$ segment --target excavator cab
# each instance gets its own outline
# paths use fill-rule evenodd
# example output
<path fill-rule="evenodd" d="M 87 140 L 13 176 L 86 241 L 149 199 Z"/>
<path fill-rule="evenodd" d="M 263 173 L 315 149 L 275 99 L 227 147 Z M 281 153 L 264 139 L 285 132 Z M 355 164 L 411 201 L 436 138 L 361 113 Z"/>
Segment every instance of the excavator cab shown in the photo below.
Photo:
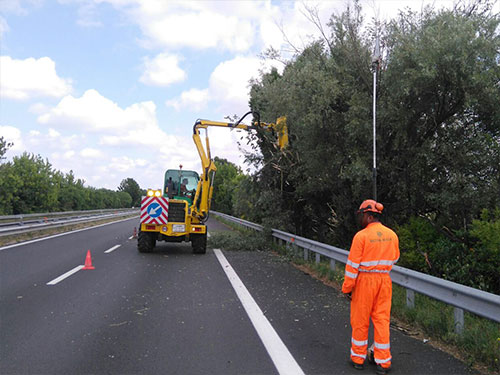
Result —
<path fill-rule="evenodd" d="M 180 170 L 170 169 L 165 172 L 164 187 L 164 196 L 168 197 L 169 199 L 184 200 L 188 202 L 189 206 L 192 205 L 198 183 L 200 178 L 197 172 L 193 171 L 178 169 Z"/>

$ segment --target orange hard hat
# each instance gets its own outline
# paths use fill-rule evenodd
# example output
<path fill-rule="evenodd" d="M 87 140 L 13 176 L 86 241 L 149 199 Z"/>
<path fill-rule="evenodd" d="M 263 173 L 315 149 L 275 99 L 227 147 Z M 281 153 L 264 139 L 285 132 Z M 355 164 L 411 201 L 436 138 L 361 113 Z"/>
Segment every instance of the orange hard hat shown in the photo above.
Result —
<path fill-rule="evenodd" d="M 372 212 L 380 214 L 382 214 L 384 207 L 381 203 L 377 202 L 374 200 L 369 199 L 364 201 L 363 201 L 359 208 L 358 212 L 361 213 L 368 212 Z"/>

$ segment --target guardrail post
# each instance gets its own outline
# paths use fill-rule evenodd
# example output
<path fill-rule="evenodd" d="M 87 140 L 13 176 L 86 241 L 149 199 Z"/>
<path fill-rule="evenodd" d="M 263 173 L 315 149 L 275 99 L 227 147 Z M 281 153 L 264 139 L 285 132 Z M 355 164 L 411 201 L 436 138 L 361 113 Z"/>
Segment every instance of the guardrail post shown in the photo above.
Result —
<path fill-rule="evenodd" d="M 304 261 L 308 261 L 309 257 L 309 251 L 306 249 L 302 250 L 305 252 L 303 252 L 304 256 Z"/>
<path fill-rule="evenodd" d="M 464 313 L 463 309 L 456 307 L 455 306 L 454 311 L 454 312 L 455 333 L 460 334 L 464 333 L 463 332 L 464 326 Z"/>
<path fill-rule="evenodd" d="M 336 261 L 334 259 L 330 259 L 330 269 L 335 271 L 336 269 Z"/>
<path fill-rule="evenodd" d="M 414 308 L 415 306 L 415 295 L 414 291 L 410 289 L 406 289 L 406 304 L 408 308 Z"/>
<path fill-rule="evenodd" d="M 317 253 L 315 255 L 315 263 L 318 264 L 320 263 L 320 255 L 321 254 Z"/>

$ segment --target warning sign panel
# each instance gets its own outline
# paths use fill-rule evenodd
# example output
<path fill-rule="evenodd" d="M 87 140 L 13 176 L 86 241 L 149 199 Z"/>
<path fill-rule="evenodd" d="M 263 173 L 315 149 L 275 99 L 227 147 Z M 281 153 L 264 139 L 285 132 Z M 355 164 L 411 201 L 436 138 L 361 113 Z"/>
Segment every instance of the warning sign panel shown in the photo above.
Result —
<path fill-rule="evenodd" d="M 168 198 L 164 197 L 143 197 L 141 204 L 141 223 L 152 224 L 166 224 L 168 221 L 168 209 L 169 205 Z"/>

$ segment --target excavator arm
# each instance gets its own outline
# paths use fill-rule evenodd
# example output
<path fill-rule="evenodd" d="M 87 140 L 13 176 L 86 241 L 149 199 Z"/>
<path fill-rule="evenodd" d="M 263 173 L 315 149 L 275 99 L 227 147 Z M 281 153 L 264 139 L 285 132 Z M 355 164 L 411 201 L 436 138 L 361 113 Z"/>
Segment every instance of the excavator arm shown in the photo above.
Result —
<path fill-rule="evenodd" d="M 200 156 L 202 167 L 202 174 L 196 190 L 196 194 L 191 208 L 194 215 L 202 222 L 207 221 L 213 192 L 213 185 L 215 177 L 216 167 L 211 155 L 208 134 L 206 130 L 205 146 L 203 144 L 200 133 L 201 128 L 207 130 L 210 127 L 223 127 L 231 129 L 241 129 L 249 131 L 260 129 L 272 131 L 278 135 L 278 145 L 280 149 L 284 149 L 288 144 L 288 132 L 286 122 L 286 117 L 281 117 L 277 119 L 276 123 L 266 123 L 260 122 L 260 115 L 256 112 L 249 111 L 235 123 L 204 120 L 197 120 L 193 127 L 193 140 Z M 242 123 L 243 119 L 250 114 L 253 114 L 255 121 L 250 125 Z"/>

